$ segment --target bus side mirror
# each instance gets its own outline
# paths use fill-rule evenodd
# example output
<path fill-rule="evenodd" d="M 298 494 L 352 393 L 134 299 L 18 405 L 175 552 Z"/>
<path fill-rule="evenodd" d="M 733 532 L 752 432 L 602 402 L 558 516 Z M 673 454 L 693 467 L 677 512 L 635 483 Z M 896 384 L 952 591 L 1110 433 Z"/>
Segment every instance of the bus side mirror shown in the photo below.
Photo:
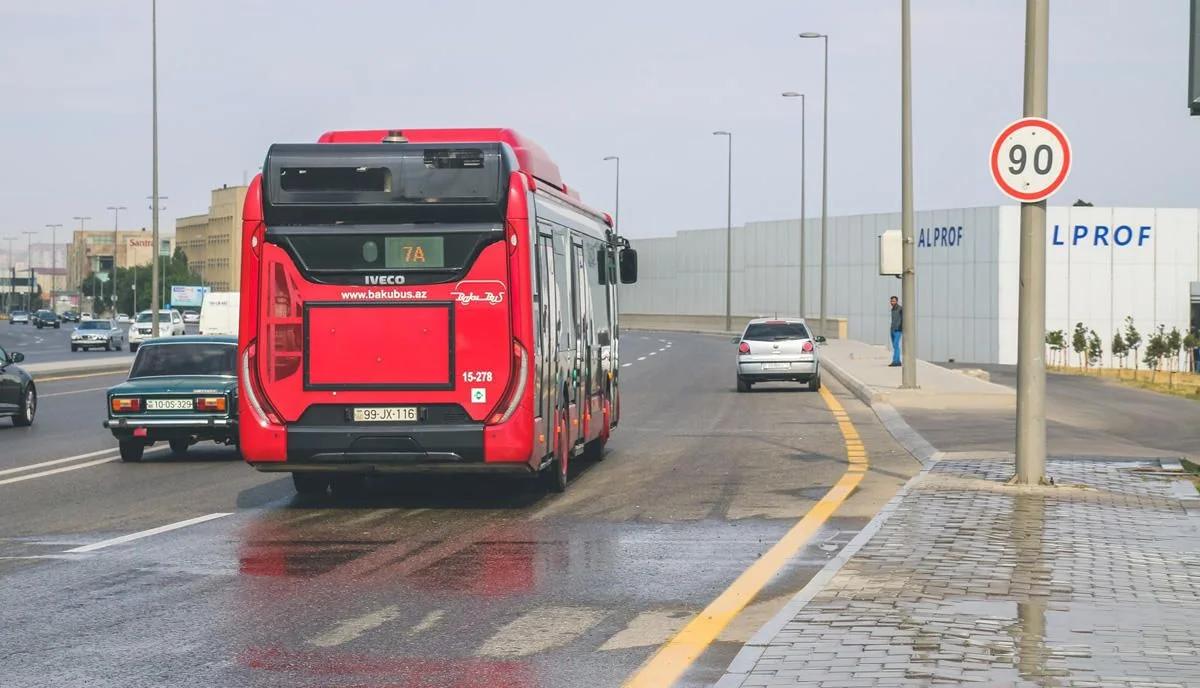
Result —
<path fill-rule="evenodd" d="M 620 280 L 622 284 L 629 284 L 636 283 L 638 270 L 637 253 L 635 249 L 631 248 L 625 248 L 621 250 L 619 257 L 619 264 Z"/>

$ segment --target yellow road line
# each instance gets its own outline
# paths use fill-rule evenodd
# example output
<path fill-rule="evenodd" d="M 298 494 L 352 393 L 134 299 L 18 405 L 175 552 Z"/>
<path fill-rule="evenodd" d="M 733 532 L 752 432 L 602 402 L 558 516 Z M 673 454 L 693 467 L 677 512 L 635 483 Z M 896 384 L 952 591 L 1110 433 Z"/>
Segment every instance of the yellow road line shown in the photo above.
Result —
<path fill-rule="evenodd" d="M 128 370 L 111 370 L 113 371 L 72 375 L 44 378 L 34 376 L 34 381 L 40 383 L 79 379 L 103 376 L 108 376 L 125 374 Z"/>
<path fill-rule="evenodd" d="M 666 688 L 672 685 L 764 587 L 808 542 L 817 531 L 835 512 L 861 482 L 869 466 L 865 450 L 854 427 L 840 403 L 825 386 L 819 392 L 837 420 L 847 447 L 848 469 L 839 480 L 805 516 L 766 553 L 747 569 L 721 594 L 674 636 L 658 649 L 625 684 L 622 688 Z"/>

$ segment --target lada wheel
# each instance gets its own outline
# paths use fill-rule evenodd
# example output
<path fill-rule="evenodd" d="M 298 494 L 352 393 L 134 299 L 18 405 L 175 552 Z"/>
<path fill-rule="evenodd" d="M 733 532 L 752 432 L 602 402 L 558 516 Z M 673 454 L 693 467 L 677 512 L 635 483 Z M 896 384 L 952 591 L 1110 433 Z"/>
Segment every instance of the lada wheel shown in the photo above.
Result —
<path fill-rule="evenodd" d="M 145 446 L 142 442 L 134 440 L 120 440 L 119 445 L 120 455 L 123 462 L 141 462 L 144 454 Z"/>

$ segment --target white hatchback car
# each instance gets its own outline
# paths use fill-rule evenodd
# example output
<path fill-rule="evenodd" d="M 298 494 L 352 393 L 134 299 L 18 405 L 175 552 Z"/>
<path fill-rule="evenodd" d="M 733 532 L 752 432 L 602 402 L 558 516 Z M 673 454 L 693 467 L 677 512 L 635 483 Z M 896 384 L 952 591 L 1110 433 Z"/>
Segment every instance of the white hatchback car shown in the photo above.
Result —
<path fill-rule="evenodd" d="M 808 385 L 810 391 L 817 391 L 821 388 L 820 369 L 820 357 L 816 346 L 826 341 L 825 336 L 814 336 L 803 319 L 795 318 L 774 319 L 760 318 L 749 321 L 742 335 L 732 340 L 739 348 L 737 356 L 737 392 L 748 392 L 754 383 L 776 381 L 793 381 Z"/>
<path fill-rule="evenodd" d="M 151 338 L 152 318 L 152 311 L 146 310 L 139 313 L 133 325 L 129 329 L 128 334 L 129 352 L 136 352 L 142 341 Z M 186 328 L 180 313 L 174 310 L 159 310 L 159 336 L 185 336 Z"/>

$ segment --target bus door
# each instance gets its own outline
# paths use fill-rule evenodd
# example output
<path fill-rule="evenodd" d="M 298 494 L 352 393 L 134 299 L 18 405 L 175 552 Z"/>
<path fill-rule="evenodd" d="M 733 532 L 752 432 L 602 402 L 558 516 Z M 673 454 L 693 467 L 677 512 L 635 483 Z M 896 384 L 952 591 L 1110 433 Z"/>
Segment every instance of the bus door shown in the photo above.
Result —
<path fill-rule="evenodd" d="M 577 346 L 575 327 L 576 321 L 572 297 L 573 292 L 569 230 L 556 224 L 553 231 L 553 278 L 555 301 L 551 316 L 554 321 L 557 340 L 554 379 L 556 384 L 554 402 L 563 402 L 559 413 L 566 411 L 571 414 L 570 423 L 577 420 L 578 409 L 570 407 L 577 403 L 577 376 L 575 364 L 575 353 Z M 573 427 L 569 422 L 567 430 Z M 573 432 L 568 435 L 573 440 Z"/>
<path fill-rule="evenodd" d="M 556 357 L 558 332 L 554 315 L 558 310 L 554 264 L 554 254 L 551 235 L 538 233 L 534 256 L 536 274 L 537 296 L 535 300 L 535 337 L 536 341 L 534 401 L 535 415 L 542 419 L 543 440 L 537 443 L 538 459 L 544 458 L 552 449 L 557 393 L 554 383 L 556 378 L 557 362 Z"/>
<path fill-rule="evenodd" d="M 591 346 L 589 341 L 591 328 L 588 316 L 589 307 L 585 300 L 586 296 L 586 277 L 582 243 L 577 239 L 572 241 L 571 259 L 573 264 L 571 297 L 572 303 L 572 314 L 575 325 L 575 354 L 574 358 L 578 427 L 579 435 L 576 439 L 586 439 L 585 414 L 590 413 L 591 393 L 590 377 L 593 369 L 590 363 Z"/>

